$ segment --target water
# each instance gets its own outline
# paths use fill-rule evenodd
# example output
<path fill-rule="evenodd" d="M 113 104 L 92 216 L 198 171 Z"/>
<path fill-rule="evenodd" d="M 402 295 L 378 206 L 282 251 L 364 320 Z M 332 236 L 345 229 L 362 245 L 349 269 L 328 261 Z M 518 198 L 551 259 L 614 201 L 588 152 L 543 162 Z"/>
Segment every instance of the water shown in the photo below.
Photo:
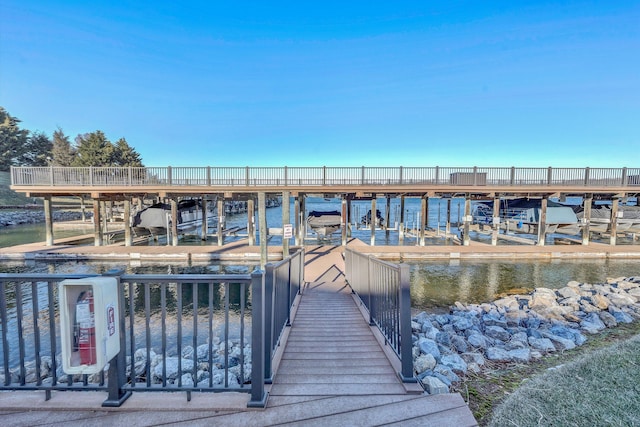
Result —
<path fill-rule="evenodd" d="M 43 242 L 45 237 L 43 224 L 0 228 L 0 248 L 24 243 Z M 453 245 L 452 239 L 443 239 L 447 218 L 447 199 L 429 198 L 427 227 L 433 228 L 440 237 L 426 239 L 426 245 Z M 352 201 L 351 206 L 351 237 L 357 238 L 369 244 L 371 237 L 370 229 L 361 224 L 360 220 L 371 208 L 371 201 Z M 404 226 L 409 229 L 419 229 L 421 221 L 421 200 L 417 198 L 405 198 Z M 306 197 L 306 212 L 315 211 L 341 211 L 341 200 L 334 198 Z M 226 229 L 237 227 L 241 229 L 237 234 L 225 237 L 225 244 L 246 238 L 247 213 L 226 216 Z M 464 198 L 451 198 L 451 232 L 459 236 L 457 225 L 464 214 Z M 391 231 L 387 234 L 384 230 L 375 230 L 375 245 L 399 245 L 398 231 Z M 282 207 L 266 208 L 267 228 L 283 228 Z M 215 237 L 203 242 L 200 237 L 200 230 L 196 229 L 192 235 L 183 236 L 178 243 L 182 246 L 197 245 L 218 245 Z M 342 243 L 340 231 L 320 240 L 309 230 L 304 244 L 322 244 L 333 245 Z M 396 229 L 400 220 L 400 199 L 394 198 L 390 200 L 390 226 Z M 80 230 L 54 229 L 54 239 L 88 233 L 86 229 Z M 490 243 L 490 236 L 471 232 L 470 239 Z M 282 236 L 271 234 L 268 238 L 268 245 L 282 245 Z M 380 197 L 376 202 L 376 207 L 385 218 L 386 199 Z M 620 236 L 617 240 L 617 244 L 639 244 L 638 240 L 634 240 L 626 236 Z M 406 234 L 403 245 L 408 246 L 418 245 L 418 239 Z M 159 236 L 157 241 L 150 239 L 147 245 L 167 245 L 165 236 Z M 565 204 L 574 205 L 579 204 L 583 201 L 578 197 L 568 197 Z M 548 234 L 546 242 L 552 244 L 555 237 L 568 237 L 564 235 Z M 294 223 L 294 204 L 291 200 L 289 223 Z M 609 241 L 593 235 L 592 241 Z M 501 239 L 500 245 L 514 244 Z M 518 234 L 535 240 L 537 236 Z M 210 224 L 210 231 L 215 228 L 217 224 Z"/>
<path fill-rule="evenodd" d="M 640 276 L 640 263 L 636 260 L 590 259 L 588 260 L 564 260 L 544 261 L 540 260 L 522 261 L 497 261 L 493 260 L 481 261 L 423 262 L 410 262 L 412 308 L 416 310 L 440 310 L 448 307 L 458 301 L 465 303 L 477 303 L 490 302 L 507 294 L 527 293 L 538 287 L 557 289 L 565 286 L 568 282 L 573 280 L 584 283 L 604 283 L 608 278 Z"/>

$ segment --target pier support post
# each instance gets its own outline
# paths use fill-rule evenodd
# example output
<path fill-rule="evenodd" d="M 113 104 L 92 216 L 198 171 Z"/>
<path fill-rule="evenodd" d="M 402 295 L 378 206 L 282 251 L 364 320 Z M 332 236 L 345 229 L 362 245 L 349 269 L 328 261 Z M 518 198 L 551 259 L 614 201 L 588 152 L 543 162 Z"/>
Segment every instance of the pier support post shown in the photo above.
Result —
<path fill-rule="evenodd" d="M 178 204 L 176 199 L 172 198 L 170 199 L 171 213 L 171 233 L 172 243 L 171 241 L 172 246 L 178 246 L 178 213 L 177 204 Z"/>
<path fill-rule="evenodd" d="M 290 191 L 282 191 L 282 214 L 283 234 L 282 238 L 283 260 L 289 255 L 289 238 L 284 238 L 284 224 L 291 224 L 290 217 Z"/>
<path fill-rule="evenodd" d="M 375 245 L 375 239 L 376 225 L 377 219 L 376 210 L 376 204 L 377 200 L 375 195 L 374 195 L 371 201 L 371 209 L 370 228 L 371 232 L 370 237 L 370 245 L 373 246 Z"/>
<path fill-rule="evenodd" d="M 301 223 L 300 212 L 300 205 L 299 194 L 294 197 L 294 233 L 295 239 L 294 241 L 296 246 L 300 245 L 300 227 Z"/>
<path fill-rule="evenodd" d="M 348 201 L 343 195 L 341 198 L 341 245 L 346 247 L 347 243 L 347 230 L 349 222 L 348 219 Z"/>
<path fill-rule="evenodd" d="M 46 238 L 45 245 L 48 246 L 53 246 L 54 243 L 53 232 L 52 205 L 51 200 L 51 195 L 46 195 L 43 200 L 44 207 L 45 225 L 45 234 Z"/>
<path fill-rule="evenodd" d="M 494 197 L 493 202 L 492 225 L 492 232 L 491 243 L 494 247 L 497 245 L 500 223 L 500 197 L 497 193 Z"/>
<path fill-rule="evenodd" d="M 256 242 L 255 221 L 255 204 L 254 199 L 252 196 L 247 202 L 247 227 L 249 243 L 250 246 L 255 246 Z"/>
<path fill-rule="evenodd" d="M 590 229 L 591 211 L 593 196 L 592 194 L 586 194 L 583 200 L 583 207 L 582 230 L 582 245 L 589 245 L 590 239 Z"/>
<path fill-rule="evenodd" d="M 265 203 L 266 194 L 263 192 L 258 192 L 258 225 L 259 231 L 260 253 L 260 269 L 263 270 L 265 269 L 267 262 L 267 232 L 266 209 L 266 201 Z"/>
<path fill-rule="evenodd" d="M 465 196 L 465 201 L 463 227 L 463 246 L 470 246 L 470 229 L 471 207 L 471 201 L 469 192 Z"/>
<path fill-rule="evenodd" d="M 385 231 L 385 235 L 388 241 L 390 230 L 389 232 L 390 214 L 390 196 L 386 194 L 386 200 L 385 221 L 384 227 Z"/>
<path fill-rule="evenodd" d="M 545 246 L 546 232 L 547 232 L 546 227 L 547 214 L 548 196 L 543 196 L 541 200 L 541 204 L 539 217 L 538 230 L 538 239 L 537 246 Z"/>
<path fill-rule="evenodd" d="M 405 218 L 405 196 L 401 194 L 400 199 L 400 210 L 399 231 L 399 245 L 402 245 L 404 242 L 404 236 L 405 232 L 404 228 Z"/>
<path fill-rule="evenodd" d="M 419 246 L 425 246 L 425 232 L 428 225 L 428 204 L 429 198 L 426 194 L 421 199 L 421 212 L 419 236 Z"/>
<path fill-rule="evenodd" d="M 103 238 L 101 223 L 102 222 L 101 217 L 100 201 L 97 199 L 93 199 L 93 212 L 94 234 L 94 246 L 102 246 Z"/>
<path fill-rule="evenodd" d="M 300 215 L 299 219 L 300 223 L 299 238 L 299 244 L 304 246 L 304 240 L 307 234 L 307 224 L 305 216 L 306 216 L 306 195 L 303 195 L 300 201 Z"/>
<path fill-rule="evenodd" d="M 446 223 L 445 230 L 445 237 L 447 238 L 450 236 L 451 232 L 451 202 L 452 202 L 451 198 L 448 198 L 447 201 Z"/>
<path fill-rule="evenodd" d="M 619 209 L 619 205 L 620 197 L 617 196 L 612 199 L 611 211 L 610 228 L 610 245 L 615 246 L 617 242 L 617 222 Z"/>
<path fill-rule="evenodd" d="M 124 203 L 124 226 L 125 246 L 132 246 L 133 242 L 132 236 L 131 221 L 131 200 L 128 198 L 126 198 L 123 203 Z"/>
<path fill-rule="evenodd" d="M 202 219 L 201 230 L 201 240 L 205 242 L 208 238 L 208 202 L 206 194 L 202 194 L 201 197 Z"/>
<path fill-rule="evenodd" d="M 218 218 L 217 229 L 217 246 L 223 246 L 224 242 L 223 232 L 225 221 L 225 214 L 226 216 L 224 194 L 222 197 L 218 198 L 217 203 Z"/>
<path fill-rule="evenodd" d="M 81 214 L 81 219 L 83 223 L 86 221 L 85 202 L 84 195 L 82 195 L 80 196 Z"/>

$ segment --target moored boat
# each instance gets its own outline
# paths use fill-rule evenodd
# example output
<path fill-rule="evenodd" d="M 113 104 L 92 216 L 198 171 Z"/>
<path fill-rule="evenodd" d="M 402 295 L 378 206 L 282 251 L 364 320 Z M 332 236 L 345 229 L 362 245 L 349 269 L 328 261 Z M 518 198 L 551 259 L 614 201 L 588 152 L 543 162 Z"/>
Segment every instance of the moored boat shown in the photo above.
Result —
<path fill-rule="evenodd" d="M 321 237 L 327 236 L 337 231 L 341 228 L 342 219 L 340 211 L 310 211 L 307 218 L 307 223 L 314 233 Z"/>

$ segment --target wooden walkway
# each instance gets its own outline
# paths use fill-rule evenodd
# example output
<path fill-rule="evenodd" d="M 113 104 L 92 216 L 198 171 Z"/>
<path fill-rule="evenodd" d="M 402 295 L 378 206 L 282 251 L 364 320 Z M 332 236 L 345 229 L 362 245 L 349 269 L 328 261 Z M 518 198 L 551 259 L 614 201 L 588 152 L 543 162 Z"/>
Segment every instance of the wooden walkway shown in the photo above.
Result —
<path fill-rule="evenodd" d="M 194 394 L 191 402 L 186 401 L 184 393 L 136 393 L 120 408 L 100 408 L 105 395 L 101 393 L 77 392 L 58 392 L 46 403 L 42 392 L 8 393 L 0 397 L 0 425 L 25 426 L 106 426 L 127 424 L 137 426 L 175 425 L 204 426 L 213 425 L 236 426 L 378 426 L 382 425 L 411 426 L 427 425 L 464 427 L 478 425 L 460 394 L 425 395 L 417 384 L 402 384 L 396 374 L 398 369 L 380 344 L 375 329 L 369 326 L 344 280 L 344 264 L 341 247 L 307 247 L 305 274 L 306 284 L 293 320 L 274 364 L 274 381 L 268 388 L 269 396 L 267 408 L 263 410 L 247 409 L 248 395 L 238 393 Z"/>

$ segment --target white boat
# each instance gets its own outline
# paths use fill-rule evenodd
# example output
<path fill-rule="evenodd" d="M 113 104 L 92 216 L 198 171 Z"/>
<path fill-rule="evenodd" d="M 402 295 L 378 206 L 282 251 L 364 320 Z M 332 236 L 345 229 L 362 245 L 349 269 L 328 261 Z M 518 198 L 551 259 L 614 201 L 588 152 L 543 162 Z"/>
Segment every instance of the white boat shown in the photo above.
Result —
<path fill-rule="evenodd" d="M 528 234 L 537 234 L 540 219 L 541 203 L 540 199 L 502 199 L 500 203 L 499 215 L 500 219 L 500 228 L 512 232 Z M 573 235 L 579 234 L 581 227 L 579 219 L 572 208 L 552 201 L 548 201 L 546 213 L 546 232 Z M 493 202 L 478 202 L 475 207 L 472 215 L 474 224 L 489 225 L 493 223 Z"/>
<path fill-rule="evenodd" d="M 621 205 L 618 207 L 617 228 L 617 233 L 640 233 L 640 206 L 628 205 Z M 597 204 L 592 205 L 589 224 L 589 231 L 598 233 L 606 233 L 611 231 L 611 205 Z M 584 217 L 584 208 L 581 206 L 575 208 L 577 216 L 581 222 Z"/>
<path fill-rule="evenodd" d="M 307 223 L 312 230 L 314 232 L 320 237 L 327 236 L 337 231 L 341 228 L 342 219 L 340 211 L 310 211 L 307 218 Z"/>
<path fill-rule="evenodd" d="M 171 205 L 166 203 L 157 203 L 138 212 L 133 218 L 132 225 L 136 231 L 146 231 L 152 234 L 166 234 L 167 228 L 171 223 Z M 186 231 L 201 226 L 202 220 L 202 210 L 200 202 L 196 200 L 191 199 L 178 202 L 177 216 L 178 222 L 177 227 L 179 231 Z M 215 218 L 211 215 L 208 219 Z"/>

